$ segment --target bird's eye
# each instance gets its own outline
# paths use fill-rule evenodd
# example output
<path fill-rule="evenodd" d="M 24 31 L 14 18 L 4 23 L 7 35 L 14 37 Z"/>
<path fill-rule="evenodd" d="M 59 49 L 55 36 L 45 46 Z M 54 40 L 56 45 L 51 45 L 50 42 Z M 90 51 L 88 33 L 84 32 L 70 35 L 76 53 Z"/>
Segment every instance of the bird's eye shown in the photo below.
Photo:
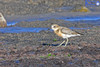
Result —
<path fill-rule="evenodd" d="M 56 28 L 56 26 L 53 27 Z"/>

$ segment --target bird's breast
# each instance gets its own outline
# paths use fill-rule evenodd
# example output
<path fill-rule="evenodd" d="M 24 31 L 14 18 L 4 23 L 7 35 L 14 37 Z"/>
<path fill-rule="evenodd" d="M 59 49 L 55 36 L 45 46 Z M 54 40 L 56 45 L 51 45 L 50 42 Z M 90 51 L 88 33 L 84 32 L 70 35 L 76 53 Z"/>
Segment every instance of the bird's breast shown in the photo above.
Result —
<path fill-rule="evenodd" d="M 59 29 L 55 31 L 54 31 L 58 36 L 62 37 L 62 34 L 60 30 Z"/>

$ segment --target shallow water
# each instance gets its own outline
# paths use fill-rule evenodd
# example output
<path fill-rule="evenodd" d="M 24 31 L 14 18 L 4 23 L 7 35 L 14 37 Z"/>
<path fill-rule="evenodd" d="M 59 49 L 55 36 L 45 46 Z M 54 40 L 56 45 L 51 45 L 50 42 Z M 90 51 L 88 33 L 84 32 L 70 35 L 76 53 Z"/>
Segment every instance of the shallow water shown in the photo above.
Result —
<path fill-rule="evenodd" d="M 100 17 L 98 16 L 85 16 L 81 17 L 74 17 L 64 18 L 64 20 L 69 21 L 85 21 L 83 20 L 88 21 L 95 21 L 100 20 Z"/>
<path fill-rule="evenodd" d="M 7 28 L 0 28 L 0 32 L 5 33 L 16 33 L 29 32 L 39 33 L 39 32 L 48 30 L 48 31 L 52 32 L 54 30 L 47 28 L 41 28 L 29 27 L 9 27 Z M 80 28 L 70 27 L 70 29 L 90 29 L 88 28 Z"/>
<path fill-rule="evenodd" d="M 100 23 L 100 14 L 96 14 L 94 15 L 87 15 L 73 16 L 66 16 L 68 15 L 64 16 L 50 15 L 41 15 L 43 16 L 40 15 L 39 17 L 35 16 L 28 16 L 24 17 L 26 16 L 19 17 L 21 16 L 17 17 L 14 17 L 16 18 L 12 19 L 12 17 L 8 19 L 7 19 L 7 26 L 14 25 L 17 23 L 24 21 L 28 22 L 35 21 L 44 21 L 52 19 L 56 19 L 60 20 L 58 19 L 62 20 L 74 22 L 79 21 L 81 21 L 81 23 L 89 23 L 96 25 L 95 24 L 98 25 L 96 24 L 100 24 L 99 21 Z M 8 20 L 11 19 L 13 20 Z M 84 21 L 85 21 L 86 22 L 84 22 Z M 94 22 L 96 23 L 93 23 Z"/>
<path fill-rule="evenodd" d="M 28 22 L 33 21 L 43 21 L 51 19 L 58 19 L 62 20 L 69 21 L 72 23 L 74 23 L 78 21 L 79 23 L 79 20 L 81 24 L 82 23 L 93 24 L 95 26 L 100 25 L 100 14 L 91 15 L 87 15 L 73 16 L 58 16 L 51 14 L 53 15 L 48 16 L 50 15 L 46 16 L 48 15 L 40 15 L 39 17 L 37 16 L 33 17 L 35 16 L 21 16 L 23 17 L 18 16 L 13 19 L 12 18 L 12 17 L 8 19 L 9 18 L 5 18 L 7 19 L 7 26 L 15 25 L 17 23 L 24 21 Z M 0 32 L 5 33 L 14 33 L 29 32 L 33 32 L 37 33 L 43 30 L 48 30 L 48 28 L 33 28 L 19 27 L 8 27 L 6 28 L 0 28 Z M 90 29 L 88 28 L 80 28 L 70 27 L 70 29 Z M 52 31 L 51 29 L 50 31 Z"/>
<path fill-rule="evenodd" d="M 48 28 L 31 28 L 19 27 L 10 27 L 6 28 L 0 28 L 0 32 L 5 33 L 17 33 L 28 32 L 32 32 L 39 33 L 39 32 L 44 30 L 48 30 Z"/>

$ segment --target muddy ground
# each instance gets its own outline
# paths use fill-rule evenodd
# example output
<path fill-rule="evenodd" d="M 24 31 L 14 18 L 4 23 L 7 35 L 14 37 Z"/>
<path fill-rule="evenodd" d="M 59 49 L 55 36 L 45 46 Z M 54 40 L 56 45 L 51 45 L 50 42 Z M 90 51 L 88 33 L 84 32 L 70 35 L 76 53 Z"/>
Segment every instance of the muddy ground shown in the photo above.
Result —
<path fill-rule="evenodd" d="M 80 22 L 73 23 L 66 21 L 62 20 L 58 20 L 50 19 L 52 20 L 42 21 L 26 22 L 22 22 L 18 23 L 15 25 L 13 26 L 26 27 L 44 27 L 49 28 L 47 31 L 41 31 L 38 33 L 29 32 L 23 33 L 0 33 L 0 66 L 3 67 L 100 67 L 100 35 L 100 26 L 95 26 L 91 24 L 79 23 Z M 70 27 L 87 28 L 85 29 L 73 29 L 73 31 L 76 31 L 84 35 L 77 37 L 69 38 L 69 42 L 67 46 L 65 48 L 64 45 L 60 47 L 56 47 L 65 39 L 63 39 L 54 34 L 54 32 L 50 29 L 52 22 L 56 24 L 70 28 Z"/>
<path fill-rule="evenodd" d="M 92 24 L 76 22 L 74 23 L 67 21 L 61 20 L 49 19 L 45 21 L 33 21 L 29 22 L 25 21 L 22 21 L 12 26 L 8 26 L 11 27 L 45 27 L 49 29 L 46 31 L 41 31 L 38 33 L 29 32 L 23 33 L 4 33 L 0 32 L 0 67 L 100 67 L 100 26 L 96 26 Z M 65 16 L 70 16 L 65 14 L 70 14 L 74 16 L 78 12 L 74 13 L 67 13 L 70 12 L 69 10 L 57 9 L 58 8 L 70 6 L 72 7 L 75 6 L 80 6 L 78 7 L 85 5 L 85 2 L 82 0 L 74 0 L 76 1 L 70 0 L 71 1 L 62 0 L 56 1 L 58 0 L 33 0 L 33 3 L 32 0 L 4 0 L 0 1 L 0 13 L 1 11 L 4 15 L 4 17 L 8 16 L 23 15 L 32 15 L 40 14 L 53 13 L 52 15 L 57 12 L 60 13 L 64 12 L 62 15 Z M 64 39 L 61 38 L 54 34 L 54 33 L 51 29 L 51 25 L 55 23 L 69 28 L 71 27 L 80 28 L 80 29 L 73 29 L 71 30 L 76 31 L 84 35 L 77 37 L 69 38 L 69 42 L 67 46 L 66 47 L 62 46 L 61 47 L 57 47 Z M 93 11 L 96 11 L 100 12 L 100 7 L 96 7 Z M 81 14 L 86 15 L 88 13 L 83 13 Z M 58 15 L 56 16 L 60 16 L 62 14 Z M 85 29 L 81 29 L 82 28 L 87 28 Z M 11 20 L 15 18 L 10 19 Z M 89 13 L 92 14 L 94 13 Z M 82 13 L 78 13 L 80 14 Z M 37 15 L 39 16 L 41 15 Z"/>
<path fill-rule="evenodd" d="M 76 1 L 72 0 L 0 0 L 0 12 L 1 12 L 5 15 L 20 15 L 33 14 L 33 15 L 36 14 L 51 13 L 60 12 L 61 10 L 60 9 L 56 9 L 56 8 L 61 7 L 72 6 L 79 5 L 80 6 L 85 5 L 85 0 L 74 0 Z"/>

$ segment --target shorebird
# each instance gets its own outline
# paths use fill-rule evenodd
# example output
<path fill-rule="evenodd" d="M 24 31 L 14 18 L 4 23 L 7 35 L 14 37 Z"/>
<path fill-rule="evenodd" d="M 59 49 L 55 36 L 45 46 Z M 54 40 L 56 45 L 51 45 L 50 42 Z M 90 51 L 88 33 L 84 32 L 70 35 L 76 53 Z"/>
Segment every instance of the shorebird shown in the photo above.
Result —
<path fill-rule="evenodd" d="M 61 46 L 64 42 L 65 43 L 65 47 L 68 43 L 68 38 L 76 36 L 80 36 L 82 35 L 76 32 L 71 30 L 71 29 L 57 25 L 58 24 L 53 24 L 51 27 L 57 35 L 67 40 L 65 42 L 65 40 L 59 45 L 57 46 Z"/>

